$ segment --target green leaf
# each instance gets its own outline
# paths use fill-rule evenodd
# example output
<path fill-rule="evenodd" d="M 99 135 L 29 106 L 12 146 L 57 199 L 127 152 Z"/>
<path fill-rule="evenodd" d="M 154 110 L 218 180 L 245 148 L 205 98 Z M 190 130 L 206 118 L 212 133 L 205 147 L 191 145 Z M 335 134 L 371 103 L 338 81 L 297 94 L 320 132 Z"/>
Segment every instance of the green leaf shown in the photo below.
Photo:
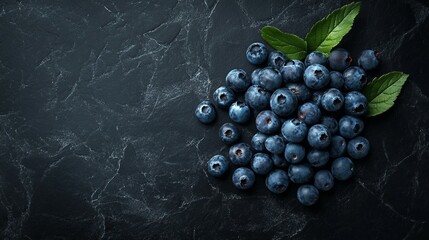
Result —
<path fill-rule="evenodd" d="M 261 37 L 271 46 L 277 50 L 282 52 L 290 59 L 296 59 L 301 60 L 306 56 L 307 46 L 305 40 L 293 34 L 285 33 L 278 29 L 274 27 L 270 26 L 266 26 L 261 29 Z"/>
<path fill-rule="evenodd" d="M 367 98 L 369 104 L 368 107 L 368 112 L 367 116 L 369 117 L 378 115 L 386 111 L 394 105 L 394 102 L 398 96 L 400 92 L 402 87 L 407 79 L 409 75 L 401 72 L 394 71 L 383 75 L 379 78 L 375 78 L 372 82 L 363 89 L 363 93 Z"/>
<path fill-rule="evenodd" d="M 360 2 L 354 2 L 335 10 L 330 14 L 315 24 L 307 35 L 306 37 L 307 45 L 307 49 L 309 52 L 317 50 L 326 54 L 329 54 L 332 48 L 336 46 L 342 39 L 351 29 L 355 18 L 358 14 L 360 9 Z"/>

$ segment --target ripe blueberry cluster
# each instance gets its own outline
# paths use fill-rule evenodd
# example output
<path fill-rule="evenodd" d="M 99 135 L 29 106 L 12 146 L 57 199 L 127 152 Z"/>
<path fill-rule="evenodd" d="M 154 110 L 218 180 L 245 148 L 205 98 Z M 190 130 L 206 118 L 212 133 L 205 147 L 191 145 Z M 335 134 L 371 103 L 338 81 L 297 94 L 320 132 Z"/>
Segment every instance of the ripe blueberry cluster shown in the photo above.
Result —
<path fill-rule="evenodd" d="M 230 146 L 228 158 L 221 155 L 215 155 L 208 162 L 208 171 L 210 175 L 217 177 L 224 175 L 228 171 L 230 163 L 238 167 L 232 174 L 232 182 L 237 189 L 249 189 L 255 184 L 255 174 L 266 176 L 265 183 L 269 191 L 278 194 L 285 192 L 291 182 L 301 185 L 297 191 L 297 200 L 307 206 L 315 204 L 319 197 L 319 192 L 333 189 L 335 179 L 342 181 L 349 179 L 353 175 L 354 165 L 352 159 L 358 160 L 366 157 L 370 149 L 369 141 L 360 135 L 365 127 L 362 119 L 367 111 L 368 103 L 366 97 L 360 92 L 367 83 L 366 71 L 376 68 L 379 63 L 378 52 L 370 50 L 363 51 L 357 61 L 359 66 L 351 66 L 352 58 L 347 50 L 340 48 L 334 49 L 327 58 L 322 52 L 312 52 L 306 57 L 304 62 L 297 60 L 289 60 L 283 53 L 276 51 L 269 52 L 263 43 L 253 43 L 247 48 L 246 55 L 249 62 L 260 67 L 267 62 L 267 67 L 255 69 L 249 77 L 243 69 L 233 69 L 226 75 L 226 86 L 222 86 L 215 90 L 213 97 L 214 102 L 220 109 L 228 109 L 230 119 L 237 124 L 247 123 L 254 115 L 258 132 L 252 137 L 251 144 L 239 142 L 240 130 L 234 123 L 224 123 L 219 130 L 220 140 Z M 215 106 L 208 101 L 202 101 L 195 110 L 196 117 L 203 123 L 212 123 L 216 117 Z M 239 94 L 244 95 L 244 101 L 238 100 Z"/>

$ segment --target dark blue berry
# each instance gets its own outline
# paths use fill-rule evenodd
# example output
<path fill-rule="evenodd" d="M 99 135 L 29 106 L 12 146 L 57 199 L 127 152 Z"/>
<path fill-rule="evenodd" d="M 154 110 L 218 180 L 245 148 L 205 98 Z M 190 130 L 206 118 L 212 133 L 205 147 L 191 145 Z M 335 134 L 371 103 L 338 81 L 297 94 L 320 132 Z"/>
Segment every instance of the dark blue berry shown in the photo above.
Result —
<path fill-rule="evenodd" d="M 266 62 L 268 55 L 268 51 L 266 47 L 263 43 L 255 42 L 257 43 L 253 43 L 250 45 L 249 46 L 246 51 L 246 57 L 251 64 L 258 65 L 263 63 Z"/>
<path fill-rule="evenodd" d="M 221 141 L 225 143 L 226 144 L 230 145 L 236 142 L 238 139 L 240 135 L 239 129 L 233 124 L 231 123 L 226 123 L 222 125 L 219 130 L 219 135 L 221 139 Z"/>
<path fill-rule="evenodd" d="M 248 144 L 244 143 L 239 143 L 230 147 L 229 152 L 229 157 L 230 159 L 233 164 L 239 166 L 243 166 L 248 165 L 252 157 L 252 152 L 251 148 Z"/>
<path fill-rule="evenodd" d="M 251 84 L 251 80 L 247 77 L 247 75 L 245 71 L 241 69 L 233 69 L 227 74 L 226 79 L 226 85 L 235 92 L 238 93 L 245 92 L 250 85 Z"/>
<path fill-rule="evenodd" d="M 273 162 L 269 155 L 264 153 L 256 153 L 251 160 L 250 166 L 255 173 L 261 175 L 265 175 L 269 173 L 273 167 Z"/>
<path fill-rule="evenodd" d="M 280 169 L 277 169 L 271 172 L 270 172 L 265 181 L 265 183 L 268 189 L 272 192 L 278 194 L 280 194 L 286 191 L 288 187 L 289 183 L 289 179 L 286 172 Z"/>
<path fill-rule="evenodd" d="M 216 111 L 213 105 L 208 101 L 202 101 L 197 107 L 195 111 L 195 115 L 199 121 L 205 124 L 207 124 L 211 123 L 215 120 L 216 116 Z"/>
<path fill-rule="evenodd" d="M 255 175 L 251 169 L 244 167 L 240 167 L 235 170 L 232 176 L 232 181 L 235 187 L 239 189 L 244 190 L 251 188 L 254 185 L 255 181 Z"/>
<path fill-rule="evenodd" d="M 237 123 L 247 123 L 251 116 L 251 112 L 249 107 L 243 102 L 239 101 L 237 101 L 230 106 L 229 111 L 229 115 L 230 119 Z"/>
<path fill-rule="evenodd" d="M 220 155 L 214 155 L 208 162 L 208 170 L 209 174 L 215 177 L 219 177 L 225 174 L 226 172 L 229 168 L 229 162 L 224 156 Z"/>
<path fill-rule="evenodd" d="M 312 185 L 303 185 L 299 187 L 297 191 L 297 198 L 299 202 L 305 206 L 310 206 L 315 204 L 319 198 L 319 192 L 316 187 L 315 187 Z"/>

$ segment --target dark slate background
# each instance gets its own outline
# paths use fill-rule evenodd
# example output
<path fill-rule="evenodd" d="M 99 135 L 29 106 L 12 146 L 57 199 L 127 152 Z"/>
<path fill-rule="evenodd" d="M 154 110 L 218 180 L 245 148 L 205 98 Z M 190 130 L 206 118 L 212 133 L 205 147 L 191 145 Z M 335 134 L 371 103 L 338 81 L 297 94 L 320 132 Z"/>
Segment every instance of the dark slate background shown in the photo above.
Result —
<path fill-rule="evenodd" d="M 0 1 L 0 239 L 329 239 L 426 239 L 429 235 L 429 98 L 428 59 L 429 5 L 425 2 L 406 0 L 384 1 L 364 1 L 352 31 L 343 39 L 341 46 L 348 48 L 354 56 L 367 47 L 382 51 L 383 65 L 373 76 L 394 70 L 408 72 L 410 77 L 394 107 L 382 116 L 368 120 L 365 135 L 371 140 L 372 152 L 367 159 L 356 162 L 356 175 L 351 181 L 337 184 L 332 192 L 323 194 L 317 206 L 310 208 L 300 206 L 295 197 L 296 187 L 291 187 L 285 195 L 275 196 L 266 190 L 262 178 L 257 179 L 256 187 L 251 192 L 241 192 L 233 188 L 229 176 L 223 179 L 208 178 L 205 168 L 207 160 L 214 154 L 226 154 L 228 150 L 217 138 L 217 128 L 228 119 L 226 113 L 220 110 L 217 123 L 212 126 L 201 125 L 193 116 L 194 107 L 202 100 L 210 97 L 215 88 L 224 84 L 224 77 L 231 68 L 242 68 L 250 72 L 254 68 L 245 61 L 244 49 L 252 42 L 261 41 L 258 30 L 264 25 L 273 25 L 303 37 L 312 24 L 333 10 L 349 2 L 345 0 L 241 1 L 84 1 Z M 245 142 L 255 131 L 254 124 L 242 128 Z"/>

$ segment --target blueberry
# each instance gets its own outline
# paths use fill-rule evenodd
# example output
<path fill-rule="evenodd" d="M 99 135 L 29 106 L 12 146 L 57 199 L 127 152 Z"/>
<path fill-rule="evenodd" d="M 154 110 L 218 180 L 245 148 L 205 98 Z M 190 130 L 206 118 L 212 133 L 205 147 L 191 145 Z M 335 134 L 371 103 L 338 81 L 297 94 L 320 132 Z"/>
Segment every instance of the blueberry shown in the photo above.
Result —
<path fill-rule="evenodd" d="M 265 89 L 269 91 L 274 91 L 280 87 L 282 83 L 282 78 L 281 74 L 278 70 L 271 67 L 266 67 L 259 72 L 259 85 Z"/>
<path fill-rule="evenodd" d="M 322 107 L 321 102 L 323 94 L 323 92 L 321 91 L 315 91 L 314 93 L 313 91 L 311 103 L 315 104 L 316 105 L 320 108 Z"/>
<path fill-rule="evenodd" d="M 372 70 L 374 69 L 378 66 L 379 62 L 380 53 L 378 51 L 368 50 L 363 50 L 358 60 L 358 65 L 364 69 L 366 71 Z"/>
<path fill-rule="evenodd" d="M 304 159 L 305 155 L 305 149 L 302 145 L 294 143 L 287 143 L 285 148 L 284 151 L 284 156 L 286 160 L 290 163 L 295 164 L 300 162 Z"/>
<path fill-rule="evenodd" d="M 303 185 L 299 187 L 297 191 L 297 198 L 300 203 L 305 206 L 310 206 L 315 204 L 319 198 L 319 192 L 316 187 L 315 187 L 312 185 Z"/>
<path fill-rule="evenodd" d="M 252 157 L 252 151 L 249 145 L 245 143 L 239 143 L 230 147 L 229 152 L 229 157 L 232 163 L 238 166 L 243 166 L 248 165 Z"/>
<path fill-rule="evenodd" d="M 278 194 L 280 194 L 286 191 L 288 187 L 289 183 L 289 179 L 286 172 L 282 170 L 278 169 L 275 170 L 271 172 L 270 172 L 265 181 L 265 183 L 268 189 L 272 192 Z"/>
<path fill-rule="evenodd" d="M 208 162 L 208 170 L 209 174 L 215 177 L 219 177 L 225 174 L 226 172 L 229 168 L 229 162 L 224 156 L 220 155 L 214 155 Z"/>
<path fill-rule="evenodd" d="M 321 122 L 322 124 L 326 126 L 331 134 L 332 135 L 337 133 L 338 131 L 338 123 L 336 119 L 335 121 L 335 118 L 328 116 L 323 116 Z"/>
<path fill-rule="evenodd" d="M 255 173 L 261 175 L 265 175 L 269 173 L 273 167 L 273 162 L 269 155 L 264 153 L 256 153 L 251 160 L 250 166 Z"/>
<path fill-rule="evenodd" d="M 331 173 L 327 170 L 319 170 L 314 176 L 314 185 L 318 190 L 323 191 L 328 191 L 332 189 L 334 185 L 334 178 Z"/>
<path fill-rule="evenodd" d="M 246 72 L 244 70 L 240 69 L 233 69 L 227 74 L 226 79 L 226 85 L 235 92 L 239 93 L 244 92 L 245 92 L 248 87 L 250 86 L 251 82 L 251 81 L 247 76 Z"/>
<path fill-rule="evenodd" d="M 275 154 L 271 154 L 270 156 L 273 161 L 274 166 L 281 168 L 285 168 L 289 165 L 285 158 L 281 155 Z"/>
<path fill-rule="evenodd" d="M 315 124 L 320 120 L 321 116 L 321 112 L 318 106 L 312 103 L 308 102 L 306 103 L 305 103 L 298 108 L 298 118 L 305 122 L 307 125 L 311 125 Z"/>
<path fill-rule="evenodd" d="M 304 72 L 304 81 L 305 85 L 311 89 L 315 89 L 316 90 L 321 89 L 329 85 L 330 81 L 330 77 L 328 69 L 324 66 L 319 64 L 314 64 L 309 66 L 308 66 Z"/>
<path fill-rule="evenodd" d="M 232 104 L 229 109 L 229 116 L 231 119 L 232 120 L 237 123 L 245 123 L 250 119 L 251 115 L 250 109 L 244 102 L 238 101 Z"/>
<path fill-rule="evenodd" d="M 236 98 L 234 92 L 224 86 L 220 86 L 222 87 L 217 88 L 213 94 L 213 99 L 216 105 L 220 108 L 227 108 L 234 102 Z"/>
<path fill-rule="evenodd" d="M 316 149 L 323 149 L 329 146 L 331 136 L 329 131 L 327 127 L 321 124 L 316 124 L 311 127 L 308 132 L 307 139 L 309 145 Z"/>
<path fill-rule="evenodd" d="M 312 95 L 310 91 L 304 84 L 300 83 L 288 83 L 284 86 L 287 88 L 294 94 L 297 96 L 299 102 L 304 102 L 310 99 Z"/>
<path fill-rule="evenodd" d="M 351 91 L 345 95 L 344 105 L 344 109 L 345 113 L 351 115 L 356 116 L 360 116 L 366 113 L 367 112 L 368 104 L 367 98 L 361 93 L 356 91 Z"/>
<path fill-rule="evenodd" d="M 279 131 L 281 126 L 281 122 L 279 118 L 274 112 L 267 110 L 266 110 L 259 113 L 256 118 L 256 128 L 261 132 L 267 134 L 273 134 Z"/>
<path fill-rule="evenodd" d="M 254 85 L 259 85 L 259 74 L 262 69 L 258 68 L 259 69 L 254 69 L 256 70 L 252 71 L 251 76 L 251 84 Z"/>
<path fill-rule="evenodd" d="M 366 138 L 359 136 L 355 138 L 350 140 L 347 145 L 347 151 L 350 157 L 354 158 L 355 159 L 361 159 L 367 156 L 370 148 L 370 146 L 369 142 Z"/>
<path fill-rule="evenodd" d="M 324 93 L 321 100 L 321 104 L 324 109 L 331 112 L 340 110 L 343 105 L 344 101 L 344 97 L 342 94 L 339 90 L 335 88 L 331 88 Z"/>
<path fill-rule="evenodd" d="M 367 79 L 365 71 L 362 68 L 358 67 L 348 67 L 343 73 L 344 81 L 344 85 L 347 90 L 352 91 L 361 91 L 363 88 L 367 83 Z"/>
<path fill-rule="evenodd" d="M 327 151 L 315 149 L 312 149 L 307 155 L 307 159 L 310 164 L 315 167 L 320 167 L 326 165 L 326 164 L 329 160 L 329 152 Z"/>
<path fill-rule="evenodd" d="M 305 68 L 304 64 L 301 61 L 297 60 L 292 60 L 288 62 L 280 69 L 284 83 L 295 82 L 300 82 L 303 77 L 303 75 Z"/>
<path fill-rule="evenodd" d="M 341 157 L 344 153 L 346 149 L 347 143 L 346 145 L 346 141 L 342 136 L 336 135 L 331 138 L 331 142 L 329 152 L 331 158 L 336 158 Z"/>
<path fill-rule="evenodd" d="M 268 51 L 266 47 L 263 43 L 255 42 L 257 43 L 253 43 L 250 45 L 249 46 L 246 51 L 246 57 L 251 64 L 258 65 L 263 63 L 266 62 L 268 55 Z"/>
<path fill-rule="evenodd" d="M 232 176 L 232 181 L 235 187 L 239 189 L 244 190 L 251 188 L 254 185 L 255 181 L 255 175 L 251 169 L 244 167 L 240 167 L 235 170 Z"/>
<path fill-rule="evenodd" d="M 278 135 L 274 135 L 268 137 L 265 142 L 265 148 L 270 152 L 274 154 L 280 154 L 284 152 L 285 147 L 285 143 L 282 137 Z"/>
<path fill-rule="evenodd" d="M 310 181 L 313 175 L 313 171 L 311 167 L 309 165 L 305 164 L 300 164 L 298 165 L 290 165 L 288 169 L 288 175 L 290 180 L 295 183 L 300 184 Z"/>
<path fill-rule="evenodd" d="M 341 136 L 347 139 L 353 138 L 360 134 L 363 131 L 364 127 L 364 122 L 360 119 L 352 116 L 344 115 L 339 121 L 339 132 Z"/>
<path fill-rule="evenodd" d="M 298 100 L 296 96 L 290 90 L 286 88 L 282 88 L 275 91 L 271 96 L 270 100 L 270 104 L 272 111 L 278 115 L 278 116 L 285 117 L 293 113 L 296 109 L 298 104 Z"/>
<path fill-rule="evenodd" d="M 346 50 L 342 48 L 338 48 L 331 51 L 331 52 L 328 58 L 329 64 L 330 68 L 337 71 L 342 71 L 349 67 L 352 61 L 352 59 L 349 52 Z"/>
<path fill-rule="evenodd" d="M 284 66 L 287 60 L 288 60 L 286 56 L 281 52 L 277 51 L 271 51 L 268 57 L 268 65 L 272 67 L 280 70 L 282 66 Z"/>
<path fill-rule="evenodd" d="M 342 73 L 335 71 L 331 71 L 330 74 L 330 87 L 333 88 L 342 89 L 344 86 L 344 78 Z"/>
<path fill-rule="evenodd" d="M 327 66 L 328 60 L 324 54 L 322 52 L 318 51 L 314 51 L 307 55 L 304 62 L 305 62 L 305 66 L 307 67 L 314 64 L 319 64 Z"/>
<path fill-rule="evenodd" d="M 350 178 L 353 174 L 354 169 L 354 165 L 352 161 L 349 158 L 345 157 L 339 157 L 341 158 L 336 158 L 332 163 L 331 168 L 331 172 L 334 177 L 339 180 L 346 180 Z"/>
<path fill-rule="evenodd" d="M 284 122 L 282 126 L 281 131 L 283 136 L 287 141 L 297 143 L 301 142 L 305 139 L 307 135 L 308 129 L 307 125 L 302 121 L 300 119 L 294 118 L 296 119 L 290 119 Z"/>
<path fill-rule="evenodd" d="M 226 144 L 230 145 L 236 142 L 238 139 L 240 135 L 239 129 L 233 124 L 231 123 L 226 123 L 222 125 L 219 130 L 219 135 L 221 139 L 221 141 L 225 143 Z"/>
<path fill-rule="evenodd" d="M 254 150 L 261 152 L 262 152 L 266 151 L 265 144 L 265 140 L 266 140 L 268 136 L 263 133 L 259 132 L 252 137 L 251 144 Z"/>
<path fill-rule="evenodd" d="M 256 85 L 251 85 L 247 90 L 245 94 L 245 100 L 248 105 L 254 109 L 258 111 L 261 111 L 269 108 L 271 93 Z"/>
<path fill-rule="evenodd" d="M 195 111 L 195 115 L 199 121 L 205 124 L 207 124 L 211 123 L 215 120 L 216 116 L 216 111 L 213 105 L 208 101 L 202 101 L 197 107 Z"/>

